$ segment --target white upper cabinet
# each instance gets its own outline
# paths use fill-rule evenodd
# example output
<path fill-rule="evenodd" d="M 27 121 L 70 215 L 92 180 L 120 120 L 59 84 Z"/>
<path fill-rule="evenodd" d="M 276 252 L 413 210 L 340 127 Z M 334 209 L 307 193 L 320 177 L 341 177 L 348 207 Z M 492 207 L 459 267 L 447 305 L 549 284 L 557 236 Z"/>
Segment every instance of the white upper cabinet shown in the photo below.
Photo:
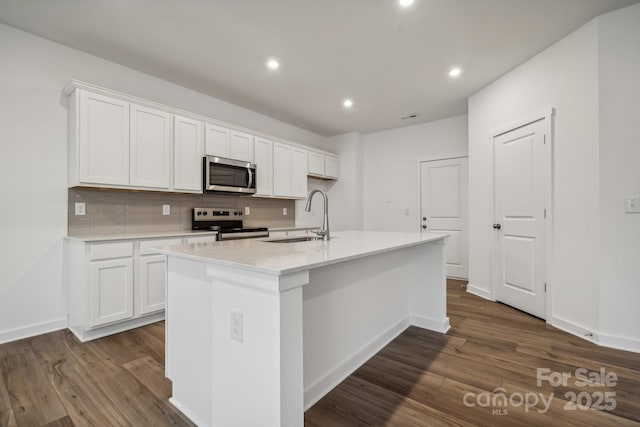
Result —
<path fill-rule="evenodd" d="M 129 185 L 137 187 L 143 187 L 168 190 L 171 186 L 171 173 L 172 169 L 171 154 L 172 140 L 171 125 L 172 117 L 169 113 L 149 108 L 131 104 L 130 109 L 130 180 Z"/>
<path fill-rule="evenodd" d="M 309 151 L 309 156 L 308 175 L 310 176 L 328 179 L 337 179 L 339 175 L 338 157 L 330 154 L 326 154 L 319 152 Z"/>
<path fill-rule="evenodd" d="M 255 137 L 254 146 L 254 162 L 256 165 L 256 179 L 257 189 L 255 196 L 273 196 L 273 177 L 274 173 L 273 162 L 273 141 L 259 137 Z"/>
<path fill-rule="evenodd" d="M 281 197 L 290 197 L 292 193 L 291 178 L 292 180 L 291 172 L 292 168 L 291 161 L 291 154 L 292 148 L 288 145 L 280 143 L 273 143 L 273 195 Z"/>
<path fill-rule="evenodd" d="M 325 173 L 325 157 L 323 154 L 311 151 L 310 150 L 309 155 L 308 174 L 312 176 L 318 176 L 322 177 Z"/>
<path fill-rule="evenodd" d="M 254 136 L 247 133 L 241 132 L 210 124 L 205 124 L 205 155 L 216 156 L 249 162 L 253 162 L 254 158 Z"/>
<path fill-rule="evenodd" d="M 325 155 L 325 177 L 332 179 L 339 179 L 339 158 L 336 156 Z"/>
<path fill-rule="evenodd" d="M 307 198 L 307 185 L 308 163 L 308 152 L 309 151 L 295 147 L 292 150 L 292 196 L 298 198 Z"/>
<path fill-rule="evenodd" d="M 237 131 L 231 131 L 230 135 L 229 150 L 231 159 L 245 161 L 253 163 L 254 161 L 254 136 L 249 134 Z"/>
<path fill-rule="evenodd" d="M 205 155 L 216 156 L 227 158 L 230 158 L 230 131 L 228 129 L 210 124 L 205 124 Z"/>
<path fill-rule="evenodd" d="M 308 152 L 303 149 L 285 144 L 279 143 L 273 143 L 273 194 L 275 197 L 292 198 L 305 198 L 307 194 Z"/>
<path fill-rule="evenodd" d="M 179 116 L 174 116 L 174 162 L 173 187 L 176 191 L 202 193 L 202 169 L 203 147 L 203 123 L 198 121 Z"/>
<path fill-rule="evenodd" d="M 71 136 L 70 157 L 70 185 L 94 184 L 117 185 L 129 185 L 129 103 L 84 91 L 77 91 L 76 96 L 71 98 L 71 104 L 77 115 L 72 113 L 70 130 Z"/>

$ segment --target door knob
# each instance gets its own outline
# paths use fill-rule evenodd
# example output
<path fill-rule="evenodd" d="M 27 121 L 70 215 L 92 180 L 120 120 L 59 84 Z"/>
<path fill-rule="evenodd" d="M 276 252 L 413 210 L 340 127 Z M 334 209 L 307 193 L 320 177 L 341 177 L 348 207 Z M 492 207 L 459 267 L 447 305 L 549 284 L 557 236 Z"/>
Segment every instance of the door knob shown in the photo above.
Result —
<path fill-rule="evenodd" d="M 501 229 L 501 224 L 493 224 L 493 228 L 496 229 Z"/>
<path fill-rule="evenodd" d="M 428 227 L 426 225 L 422 225 L 422 228 L 425 229 Z"/>

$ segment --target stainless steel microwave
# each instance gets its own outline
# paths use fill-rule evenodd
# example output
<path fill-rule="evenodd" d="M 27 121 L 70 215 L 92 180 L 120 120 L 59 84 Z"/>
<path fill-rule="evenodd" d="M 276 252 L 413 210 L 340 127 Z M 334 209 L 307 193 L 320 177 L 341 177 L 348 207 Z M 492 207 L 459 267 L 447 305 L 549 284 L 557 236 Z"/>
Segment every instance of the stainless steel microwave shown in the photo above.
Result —
<path fill-rule="evenodd" d="M 230 194 L 251 194 L 256 193 L 256 165 L 249 162 L 235 160 L 214 156 L 205 156 L 203 168 L 203 191 L 219 192 Z"/>

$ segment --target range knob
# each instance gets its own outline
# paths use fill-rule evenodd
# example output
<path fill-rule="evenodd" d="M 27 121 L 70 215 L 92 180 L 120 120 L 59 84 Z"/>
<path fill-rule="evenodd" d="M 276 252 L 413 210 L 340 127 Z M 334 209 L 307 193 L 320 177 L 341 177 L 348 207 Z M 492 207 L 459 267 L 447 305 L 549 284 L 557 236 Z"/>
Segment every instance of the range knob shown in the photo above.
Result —
<path fill-rule="evenodd" d="M 207 214 L 207 211 L 204 211 L 203 214 L 203 216 L 207 216 L 208 212 Z"/>
<path fill-rule="evenodd" d="M 197 216 L 201 216 L 202 214 L 202 212 L 198 211 L 197 214 Z"/>

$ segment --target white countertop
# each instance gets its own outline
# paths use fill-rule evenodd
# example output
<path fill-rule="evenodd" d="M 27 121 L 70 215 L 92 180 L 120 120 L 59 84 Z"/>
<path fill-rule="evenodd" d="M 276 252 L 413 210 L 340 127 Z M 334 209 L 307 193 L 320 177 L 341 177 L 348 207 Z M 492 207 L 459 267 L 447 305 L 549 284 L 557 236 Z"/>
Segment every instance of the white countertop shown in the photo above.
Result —
<path fill-rule="evenodd" d="M 411 246 L 442 240 L 449 236 L 440 234 L 361 231 L 346 231 L 333 233 L 330 241 L 311 241 L 291 243 L 272 243 L 265 239 L 237 240 L 232 241 L 201 243 L 164 247 L 159 251 L 168 255 L 192 259 L 212 264 L 233 267 L 275 275 L 282 275 L 315 268 Z"/>

